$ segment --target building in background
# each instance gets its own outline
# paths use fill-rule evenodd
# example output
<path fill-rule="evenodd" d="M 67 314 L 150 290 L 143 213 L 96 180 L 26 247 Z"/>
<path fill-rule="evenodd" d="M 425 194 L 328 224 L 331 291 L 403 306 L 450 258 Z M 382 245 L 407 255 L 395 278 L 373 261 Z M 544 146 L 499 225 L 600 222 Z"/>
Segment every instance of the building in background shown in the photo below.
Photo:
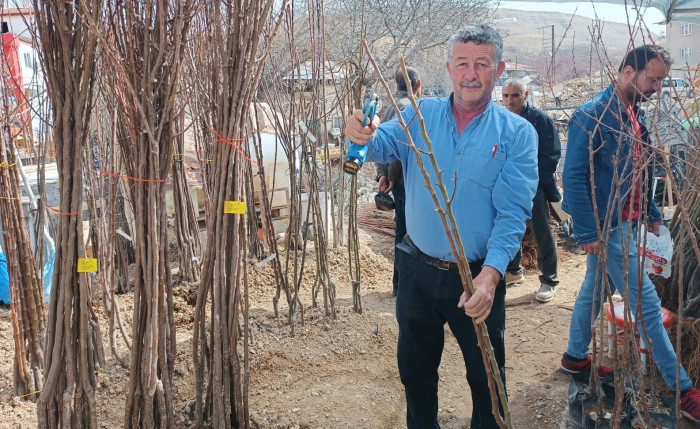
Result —
<path fill-rule="evenodd" d="M 671 77 L 686 78 L 695 82 L 696 88 L 700 83 L 700 25 L 692 23 L 676 21 L 666 22 L 666 37 L 665 46 L 670 53 L 674 61 L 671 72 Z"/>
<path fill-rule="evenodd" d="M 30 27 L 34 17 L 34 10 L 30 8 L 11 8 L 2 10 L 1 18 L 2 22 L 1 26 L 3 46 L 3 55 L 2 66 L 6 92 L 3 96 L 7 98 L 12 134 L 21 156 L 28 163 L 34 163 L 31 158 L 33 146 L 46 131 L 43 123 L 48 114 L 48 106 L 43 75 L 39 62 L 38 47 L 34 41 Z"/>

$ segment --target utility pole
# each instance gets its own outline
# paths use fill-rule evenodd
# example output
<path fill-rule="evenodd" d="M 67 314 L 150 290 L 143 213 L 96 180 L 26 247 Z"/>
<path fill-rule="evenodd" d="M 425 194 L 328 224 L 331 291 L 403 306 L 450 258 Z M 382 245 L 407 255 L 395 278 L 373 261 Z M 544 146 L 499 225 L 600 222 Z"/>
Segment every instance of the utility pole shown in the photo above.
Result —
<path fill-rule="evenodd" d="M 555 78 L 555 49 L 554 28 L 554 24 L 549 26 L 540 27 L 537 29 L 543 29 L 551 28 L 551 32 L 550 63 L 550 70 L 551 84 L 554 84 Z M 543 32 L 543 49 L 545 45 L 544 41 L 547 39 L 544 39 L 544 30 Z"/>
<path fill-rule="evenodd" d="M 551 25 L 551 68 L 552 84 L 554 84 L 555 80 L 555 59 L 554 38 L 554 25 Z"/>

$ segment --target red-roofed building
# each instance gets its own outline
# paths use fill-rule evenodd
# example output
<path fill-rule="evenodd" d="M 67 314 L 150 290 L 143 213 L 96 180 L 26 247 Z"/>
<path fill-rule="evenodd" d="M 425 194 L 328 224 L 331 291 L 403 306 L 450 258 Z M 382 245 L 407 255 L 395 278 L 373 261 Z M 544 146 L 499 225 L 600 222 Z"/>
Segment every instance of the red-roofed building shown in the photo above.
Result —
<path fill-rule="evenodd" d="M 44 96 L 44 85 L 43 78 L 38 61 L 38 52 L 29 29 L 34 16 L 34 10 L 30 8 L 11 8 L 2 10 L 1 16 L 2 22 L 3 59 L 1 67 L 4 75 L 7 101 L 10 111 L 11 128 L 19 148 L 26 146 L 27 139 L 37 134 L 41 125 L 39 114 L 43 103 L 38 103 Z"/>

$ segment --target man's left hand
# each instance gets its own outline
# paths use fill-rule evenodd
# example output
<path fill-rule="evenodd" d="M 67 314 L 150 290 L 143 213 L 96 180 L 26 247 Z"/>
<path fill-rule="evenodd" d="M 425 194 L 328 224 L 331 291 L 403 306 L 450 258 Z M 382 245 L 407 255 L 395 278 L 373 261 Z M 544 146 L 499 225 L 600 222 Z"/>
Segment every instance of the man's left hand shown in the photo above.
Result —
<path fill-rule="evenodd" d="M 382 176 L 379 178 L 377 190 L 379 192 L 385 193 L 389 192 L 389 186 L 390 182 L 387 176 Z"/>
<path fill-rule="evenodd" d="M 500 272 L 493 267 L 485 265 L 478 276 L 473 281 L 475 291 L 468 301 L 466 298 L 466 294 L 462 293 L 459 300 L 458 307 L 463 309 L 467 315 L 475 319 L 476 323 L 483 323 L 487 318 L 490 313 L 494 299 L 495 291 L 498 284 L 501 278 Z"/>
<path fill-rule="evenodd" d="M 647 225 L 647 229 L 651 232 L 658 236 L 660 235 L 660 229 L 659 231 L 660 226 L 664 224 L 664 222 L 662 221 L 657 221 Z"/>

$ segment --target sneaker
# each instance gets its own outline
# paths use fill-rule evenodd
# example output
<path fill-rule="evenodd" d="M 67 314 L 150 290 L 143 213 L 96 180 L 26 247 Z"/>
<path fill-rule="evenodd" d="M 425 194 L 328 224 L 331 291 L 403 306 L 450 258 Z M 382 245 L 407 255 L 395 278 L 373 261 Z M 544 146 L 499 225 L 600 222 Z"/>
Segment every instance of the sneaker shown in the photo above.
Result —
<path fill-rule="evenodd" d="M 584 359 L 576 359 L 566 353 L 565 352 L 561 360 L 560 368 L 561 372 L 571 376 L 584 372 L 590 372 L 592 359 L 590 354 Z M 598 369 L 598 376 L 602 377 L 613 373 L 613 369 L 604 365 L 600 365 Z M 700 407 L 697 408 L 700 412 Z"/>
<path fill-rule="evenodd" d="M 521 273 L 514 273 L 506 272 L 506 279 L 505 277 L 506 286 L 512 286 L 516 284 L 522 284 L 524 280 L 524 275 L 521 271 Z"/>
<path fill-rule="evenodd" d="M 689 419 L 695 422 L 700 422 L 700 391 L 692 386 L 682 394 L 680 403 L 681 413 L 682 414 Z"/>
<path fill-rule="evenodd" d="M 542 283 L 535 297 L 537 301 L 544 303 L 551 301 L 554 297 L 556 289 L 556 285 L 549 285 Z"/>

